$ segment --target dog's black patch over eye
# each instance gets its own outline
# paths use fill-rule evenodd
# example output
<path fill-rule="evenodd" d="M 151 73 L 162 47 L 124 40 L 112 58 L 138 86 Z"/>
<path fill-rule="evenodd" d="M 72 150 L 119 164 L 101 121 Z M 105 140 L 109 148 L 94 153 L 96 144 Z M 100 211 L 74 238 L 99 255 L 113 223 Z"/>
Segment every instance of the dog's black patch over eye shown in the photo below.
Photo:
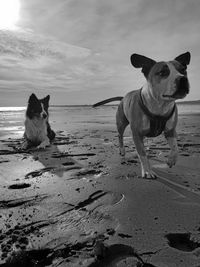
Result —
<path fill-rule="evenodd" d="M 166 65 L 164 65 L 161 70 L 159 70 L 156 74 L 162 78 L 167 78 L 169 76 L 170 72 L 169 67 Z"/>
<path fill-rule="evenodd" d="M 29 118 L 32 118 L 36 116 L 36 117 L 39 116 L 42 111 L 42 108 L 39 100 L 33 100 L 35 101 L 30 101 L 28 105 L 28 107 L 26 113 Z"/>

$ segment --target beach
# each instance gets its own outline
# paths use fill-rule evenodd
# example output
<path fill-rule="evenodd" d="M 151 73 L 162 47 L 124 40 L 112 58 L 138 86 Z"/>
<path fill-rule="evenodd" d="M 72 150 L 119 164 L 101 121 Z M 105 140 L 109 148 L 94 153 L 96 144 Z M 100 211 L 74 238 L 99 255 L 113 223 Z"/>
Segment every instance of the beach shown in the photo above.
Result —
<path fill-rule="evenodd" d="M 115 266 L 119 267 L 132 266 L 177 267 L 200 267 L 200 106 L 179 104 L 179 117 L 177 129 L 179 153 L 178 161 L 175 167 L 168 168 L 166 162 L 169 149 L 166 141 L 162 135 L 156 138 L 149 138 L 144 141 L 150 161 L 157 176 L 157 180 L 142 179 L 139 161 L 136 154 L 129 126 L 125 132 L 126 162 L 122 164 L 120 160 L 115 120 L 116 106 L 105 106 L 94 109 L 90 106 L 60 106 L 50 108 L 50 124 L 56 133 L 56 137 L 52 145 L 44 150 L 19 151 L 15 149 L 21 145 L 24 129 L 24 118 L 25 108 L 10 108 L 0 109 L 0 262 L 0 266 L 47 266 L 72 267 L 81 266 L 85 267 L 92 266 Z"/>

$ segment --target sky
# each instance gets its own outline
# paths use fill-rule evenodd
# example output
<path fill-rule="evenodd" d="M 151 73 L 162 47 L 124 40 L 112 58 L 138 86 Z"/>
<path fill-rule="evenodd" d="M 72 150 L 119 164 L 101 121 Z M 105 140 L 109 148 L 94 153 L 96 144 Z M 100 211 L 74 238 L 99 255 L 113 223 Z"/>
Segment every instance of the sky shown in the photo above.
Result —
<path fill-rule="evenodd" d="M 188 67 L 188 75 L 191 87 L 189 95 L 183 100 L 195 100 L 200 99 L 199 79 L 200 53 L 200 0 L 70 0 L 0 0 L 0 106 L 25 106 L 31 93 L 35 93 L 40 99 L 50 93 L 50 103 L 56 105 L 85 104 L 91 104 L 113 96 L 123 96 L 129 91 L 138 89 L 146 82 L 140 70 L 133 68 L 130 62 L 130 54 L 137 53 L 150 57 L 157 61 L 170 60 L 187 51 L 191 51 L 191 63 Z M 5 2 L 10 2 L 9 6 L 5 8 Z"/>

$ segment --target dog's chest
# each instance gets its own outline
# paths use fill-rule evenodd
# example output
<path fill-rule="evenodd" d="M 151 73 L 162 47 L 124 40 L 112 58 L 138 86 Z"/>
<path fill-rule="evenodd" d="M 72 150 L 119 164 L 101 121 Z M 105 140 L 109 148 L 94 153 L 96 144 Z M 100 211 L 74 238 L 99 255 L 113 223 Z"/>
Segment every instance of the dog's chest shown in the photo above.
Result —
<path fill-rule="evenodd" d="M 41 142 L 45 140 L 47 136 L 47 125 L 46 120 L 34 119 L 32 120 L 27 118 L 25 122 L 25 132 L 28 139 L 35 142 Z"/>

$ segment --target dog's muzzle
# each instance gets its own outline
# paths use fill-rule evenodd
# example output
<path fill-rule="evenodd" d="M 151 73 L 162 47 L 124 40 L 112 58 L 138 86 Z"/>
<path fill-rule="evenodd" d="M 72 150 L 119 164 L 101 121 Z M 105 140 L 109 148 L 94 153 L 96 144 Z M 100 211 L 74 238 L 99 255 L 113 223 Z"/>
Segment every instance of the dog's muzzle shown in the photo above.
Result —
<path fill-rule="evenodd" d="M 189 85 L 188 78 L 186 76 L 182 76 L 177 78 L 176 78 L 175 82 L 175 86 L 176 90 L 172 95 L 163 95 L 164 97 L 168 97 L 178 99 L 184 98 L 189 92 Z"/>

